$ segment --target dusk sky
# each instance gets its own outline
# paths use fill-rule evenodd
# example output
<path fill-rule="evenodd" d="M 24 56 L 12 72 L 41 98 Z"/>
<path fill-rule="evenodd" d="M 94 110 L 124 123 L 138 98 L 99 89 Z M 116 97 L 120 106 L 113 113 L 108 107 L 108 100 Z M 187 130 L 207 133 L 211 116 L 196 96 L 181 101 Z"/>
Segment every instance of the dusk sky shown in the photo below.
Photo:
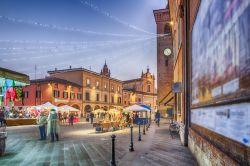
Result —
<path fill-rule="evenodd" d="M 0 66 L 6 68 L 28 74 L 33 80 L 35 77 L 35 64 L 37 67 L 36 78 L 42 78 L 46 76 L 48 70 L 61 69 L 72 67 L 83 67 L 99 73 L 106 59 L 108 66 L 111 71 L 111 76 L 118 79 L 123 80 L 136 78 L 140 76 L 141 72 L 149 66 L 151 71 L 156 75 L 156 27 L 153 14 L 154 9 L 166 8 L 166 0 L 0 0 Z"/>

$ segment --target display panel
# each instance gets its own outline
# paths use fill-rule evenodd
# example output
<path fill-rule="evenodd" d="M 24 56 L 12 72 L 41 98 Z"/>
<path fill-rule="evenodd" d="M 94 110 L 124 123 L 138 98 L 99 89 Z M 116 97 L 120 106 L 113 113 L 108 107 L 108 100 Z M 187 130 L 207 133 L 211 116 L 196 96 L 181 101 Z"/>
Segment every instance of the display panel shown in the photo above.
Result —
<path fill-rule="evenodd" d="M 245 95 L 249 96 L 250 88 L 250 11 L 250 0 L 202 0 L 200 6 L 192 31 L 192 105 L 198 105 L 209 104 L 224 100 L 234 99 L 240 97 L 241 95 Z"/>

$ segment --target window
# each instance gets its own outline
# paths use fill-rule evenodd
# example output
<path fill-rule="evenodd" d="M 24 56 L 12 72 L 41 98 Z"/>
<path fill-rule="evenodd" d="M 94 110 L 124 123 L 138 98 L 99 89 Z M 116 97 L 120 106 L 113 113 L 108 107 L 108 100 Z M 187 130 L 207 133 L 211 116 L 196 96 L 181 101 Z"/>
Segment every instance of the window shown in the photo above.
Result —
<path fill-rule="evenodd" d="M 63 92 L 63 97 L 64 99 L 68 99 L 68 92 Z"/>
<path fill-rule="evenodd" d="M 80 93 L 77 94 L 77 99 L 80 100 L 82 100 L 82 94 Z"/>
<path fill-rule="evenodd" d="M 104 95 L 104 101 L 107 102 L 107 95 Z"/>
<path fill-rule="evenodd" d="M 26 91 L 24 93 L 24 98 L 29 98 L 29 93 L 30 92 Z"/>
<path fill-rule="evenodd" d="M 67 85 L 65 85 L 64 88 L 64 90 L 67 90 Z"/>
<path fill-rule="evenodd" d="M 165 62 L 165 66 L 168 66 L 168 59 L 166 59 Z"/>
<path fill-rule="evenodd" d="M 40 90 L 36 90 L 36 98 L 41 98 L 41 91 Z"/>
<path fill-rule="evenodd" d="M 122 97 L 118 97 L 118 104 L 121 104 L 122 103 L 121 98 Z"/>
<path fill-rule="evenodd" d="M 164 32 L 165 34 L 170 35 L 171 33 L 171 27 L 168 23 L 165 25 Z"/>
<path fill-rule="evenodd" d="M 111 99 L 111 103 L 114 103 L 114 96 L 112 96 Z"/>
<path fill-rule="evenodd" d="M 96 101 L 99 101 L 99 94 L 96 94 Z"/>
<path fill-rule="evenodd" d="M 126 105 L 126 101 L 124 101 L 125 106 Z"/>
<path fill-rule="evenodd" d="M 70 99 L 75 99 L 75 93 L 72 93 L 71 91 L 70 95 Z"/>
<path fill-rule="evenodd" d="M 60 96 L 60 91 L 56 90 L 54 90 L 54 94 L 52 95 L 56 98 L 59 98 Z"/>
<path fill-rule="evenodd" d="M 96 88 L 99 89 L 99 81 L 96 81 Z"/>
<path fill-rule="evenodd" d="M 105 81 L 104 86 L 105 91 L 107 88 L 107 83 Z"/>
<path fill-rule="evenodd" d="M 114 92 L 114 86 L 112 84 L 111 88 L 111 91 Z"/>
<path fill-rule="evenodd" d="M 89 92 L 86 92 L 85 96 L 85 100 L 88 101 L 90 101 L 90 96 Z"/>
<path fill-rule="evenodd" d="M 147 85 L 147 92 L 150 92 L 150 85 Z"/>
<path fill-rule="evenodd" d="M 53 85 L 55 86 L 53 87 L 58 88 L 58 84 L 57 83 Z"/>
<path fill-rule="evenodd" d="M 120 86 L 118 86 L 118 87 L 117 90 L 118 88 L 118 93 L 120 93 Z"/>
<path fill-rule="evenodd" d="M 86 85 L 89 86 L 90 86 L 90 79 L 87 79 L 86 81 Z"/>

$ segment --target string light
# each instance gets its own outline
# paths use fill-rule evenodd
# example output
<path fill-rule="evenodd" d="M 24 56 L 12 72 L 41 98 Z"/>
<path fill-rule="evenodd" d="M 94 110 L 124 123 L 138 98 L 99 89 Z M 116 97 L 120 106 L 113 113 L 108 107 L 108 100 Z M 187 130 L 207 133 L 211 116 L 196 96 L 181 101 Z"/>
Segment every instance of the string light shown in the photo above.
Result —
<path fill-rule="evenodd" d="M 70 32 L 74 32 L 87 34 L 98 35 L 110 36 L 119 37 L 142 37 L 142 35 L 126 34 L 122 34 L 108 33 L 92 31 L 88 30 L 84 30 L 79 28 L 71 27 L 64 27 L 53 24 L 45 24 L 34 21 L 28 21 L 20 19 L 12 18 L 0 15 L 0 19 L 2 20 L 6 20 L 10 22 L 16 23 L 29 24 L 27 25 L 38 26 L 44 28 L 48 28 L 48 29 L 64 31 Z"/>

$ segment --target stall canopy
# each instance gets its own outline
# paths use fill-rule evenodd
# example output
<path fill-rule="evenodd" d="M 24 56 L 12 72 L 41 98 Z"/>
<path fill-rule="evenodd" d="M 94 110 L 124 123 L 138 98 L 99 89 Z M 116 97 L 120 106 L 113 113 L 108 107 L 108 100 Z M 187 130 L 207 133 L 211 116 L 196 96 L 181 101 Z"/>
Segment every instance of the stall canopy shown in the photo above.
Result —
<path fill-rule="evenodd" d="M 131 105 L 133 106 L 126 107 L 124 110 L 125 112 L 130 111 L 140 112 L 151 111 L 149 110 L 148 109 L 143 107 L 139 105 Z"/>
<path fill-rule="evenodd" d="M 51 108 L 57 109 L 58 107 L 50 103 L 51 102 L 47 102 L 41 105 L 36 106 L 37 109 L 53 109 Z"/>
<path fill-rule="evenodd" d="M 108 110 L 108 113 L 113 114 L 119 114 L 121 112 L 119 110 L 115 109 L 112 109 Z"/>
<path fill-rule="evenodd" d="M 150 111 L 152 111 L 152 108 L 147 105 L 143 104 L 140 104 L 140 106 L 145 108 L 149 110 Z"/>
<path fill-rule="evenodd" d="M 65 112 L 76 112 L 80 111 L 80 110 L 73 107 L 67 105 L 63 105 L 63 106 L 58 107 L 58 111 Z"/>
<path fill-rule="evenodd" d="M 20 82 L 21 83 L 28 84 L 30 83 L 29 78 L 29 76 L 18 72 L 3 68 L 0 67 L 0 78 L 8 79 L 13 80 L 17 82 L 16 84 Z"/>

